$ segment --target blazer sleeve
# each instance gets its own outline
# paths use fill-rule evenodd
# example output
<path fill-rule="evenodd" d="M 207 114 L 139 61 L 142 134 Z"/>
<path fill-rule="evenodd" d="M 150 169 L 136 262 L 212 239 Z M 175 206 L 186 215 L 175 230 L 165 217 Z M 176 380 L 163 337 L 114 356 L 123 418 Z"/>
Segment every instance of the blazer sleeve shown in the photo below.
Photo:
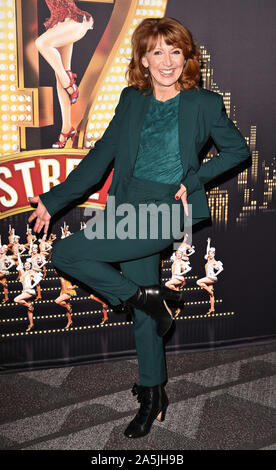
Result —
<path fill-rule="evenodd" d="M 190 169 L 186 177 L 181 183 L 186 186 L 188 195 L 201 188 L 205 184 L 232 168 L 239 164 L 250 156 L 250 151 L 246 141 L 231 119 L 228 118 L 225 108 L 222 96 L 218 95 L 219 99 L 214 121 L 211 128 L 210 135 L 212 138 L 219 151 L 218 155 L 213 156 L 209 161 L 202 164 L 197 172 L 193 169 Z"/>
<path fill-rule="evenodd" d="M 96 142 L 94 147 L 86 155 L 74 170 L 72 170 L 64 182 L 52 187 L 49 191 L 38 195 L 51 216 L 52 216 L 71 202 L 83 196 L 89 188 L 97 184 L 101 179 L 106 169 L 115 156 L 120 122 L 124 116 L 126 101 L 126 96 L 128 88 L 126 87 L 122 91 L 114 116 L 105 132 L 100 140 Z"/>

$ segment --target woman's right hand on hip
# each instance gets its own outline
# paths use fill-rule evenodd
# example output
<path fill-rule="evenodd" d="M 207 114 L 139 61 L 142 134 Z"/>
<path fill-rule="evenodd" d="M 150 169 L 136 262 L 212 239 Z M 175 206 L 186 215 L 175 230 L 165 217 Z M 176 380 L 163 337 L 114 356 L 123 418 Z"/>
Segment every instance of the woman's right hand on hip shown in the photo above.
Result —
<path fill-rule="evenodd" d="M 185 213 L 188 218 L 189 214 L 188 207 L 187 194 L 187 190 L 185 186 L 184 186 L 181 182 L 179 191 L 175 194 L 175 198 L 177 199 L 181 198 L 184 210 Z"/>
<path fill-rule="evenodd" d="M 28 219 L 29 223 L 33 221 L 36 217 L 35 227 L 34 225 L 34 231 L 39 233 L 42 229 L 44 226 L 44 233 L 47 233 L 49 226 L 51 216 L 42 202 L 39 197 L 40 196 L 35 196 L 33 197 L 29 197 L 28 199 L 31 205 L 32 204 L 38 204 L 36 209 L 31 215 Z"/>

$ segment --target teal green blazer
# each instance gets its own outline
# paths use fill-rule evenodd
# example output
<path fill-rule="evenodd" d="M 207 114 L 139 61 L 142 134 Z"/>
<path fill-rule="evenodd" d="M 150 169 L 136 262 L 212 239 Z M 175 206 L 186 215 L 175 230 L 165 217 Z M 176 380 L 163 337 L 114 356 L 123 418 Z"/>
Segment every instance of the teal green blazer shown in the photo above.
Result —
<path fill-rule="evenodd" d="M 228 170 L 236 166 L 251 155 L 244 137 L 228 117 L 225 110 L 222 96 L 214 92 L 201 88 L 181 91 L 179 109 L 179 140 L 180 152 L 183 168 L 183 176 L 182 183 L 187 187 L 188 203 L 192 205 L 193 224 L 210 217 L 207 199 L 204 185 Z M 144 119 L 150 100 L 149 94 L 144 94 L 132 87 L 125 87 L 122 92 L 113 118 L 103 136 L 87 154 L 80 163 L 68 176 L 64 182 L 52 188 L 47 192 L 39 195 L 51 216 L 73 201 L 79 199 L 90 189 L 90 195 L 93 191 L 92 187 L 100 181 L 110 163 L 114 160 L 114 172 L 108 195 L 115 195 L 117 200 L 124 202 L 129 179 L 132 175 L 138 151 L 139 141 Z M 200 165 L 198 154 L 211 136 L 219 151 L 218 155 Z"/>

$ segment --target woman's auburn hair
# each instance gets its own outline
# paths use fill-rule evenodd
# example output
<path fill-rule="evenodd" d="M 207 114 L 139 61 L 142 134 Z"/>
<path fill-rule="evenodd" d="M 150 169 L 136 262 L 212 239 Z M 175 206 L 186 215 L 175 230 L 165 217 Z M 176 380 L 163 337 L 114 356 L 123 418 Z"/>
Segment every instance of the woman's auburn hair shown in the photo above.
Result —
<path fill-rule="evenodd" d="M 199 88 L 200 72 L 200 62 L 199 64 L 200 51 L 195 44 L 192 35 L 188 29 L 183 26 L 180 22 L 172 18 L 165 17 L 161 18 L 147 18 L 141 22 L 135 30 L 132 36 L 132 57 L 126 72 L 126 77 L 128 84 L 139 90 L 144 90 L 149 89 L 152 85 L 151 77 L 147 69 L 143 65 L 141 60 L 144 55 L 155 47 L 159 37 L 163 37 L 167 45 L 171 45 L 182 50 L 186 62 L 181 75 L 178 80 L 179 90 L 184 89 Z"/>

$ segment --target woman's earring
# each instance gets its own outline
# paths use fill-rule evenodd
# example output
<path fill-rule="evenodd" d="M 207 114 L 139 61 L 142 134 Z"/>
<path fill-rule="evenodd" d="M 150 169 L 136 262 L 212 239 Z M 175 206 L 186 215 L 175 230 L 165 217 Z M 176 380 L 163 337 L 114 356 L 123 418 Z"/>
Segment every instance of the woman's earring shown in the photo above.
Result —
<path fill-rule="evenodd" d="M 146 70 L 144 74 L 144 77 L 147 78 L 149 76 L 148 69 L 147 67 Z"/>

